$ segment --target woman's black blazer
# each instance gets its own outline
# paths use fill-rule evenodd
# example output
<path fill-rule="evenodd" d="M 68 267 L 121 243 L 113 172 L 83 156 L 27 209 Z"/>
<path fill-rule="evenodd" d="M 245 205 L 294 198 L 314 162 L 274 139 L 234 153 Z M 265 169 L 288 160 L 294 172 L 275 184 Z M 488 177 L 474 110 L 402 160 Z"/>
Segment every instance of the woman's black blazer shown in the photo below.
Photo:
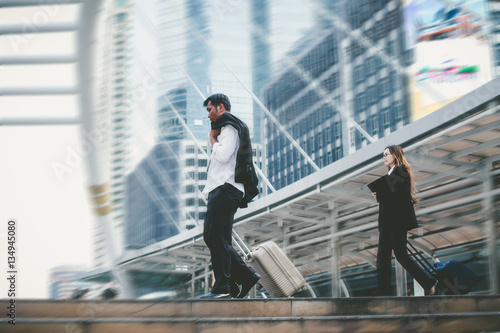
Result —
<path fill-rule="evenodd" d="M 381 226 L 393 228 L 402 228 L 406 231 L 418 227 L 418 225 L 411 197 L 411 183 L 410 176 L 407 170 L 404 166 L 397 166 L 390 175 L 390 190 L 383 193 L 377 193 L 377 199 L 379 202 L 379 216 L 378 221 L 379 231 Z"/>

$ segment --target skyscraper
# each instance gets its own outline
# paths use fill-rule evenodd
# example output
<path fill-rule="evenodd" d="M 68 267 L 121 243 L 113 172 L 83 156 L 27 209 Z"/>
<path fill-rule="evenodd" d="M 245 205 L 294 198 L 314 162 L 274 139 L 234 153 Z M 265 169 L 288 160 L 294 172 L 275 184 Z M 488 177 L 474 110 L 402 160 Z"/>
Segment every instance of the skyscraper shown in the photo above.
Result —
<path fill-rule="evenodd" d="M 402 7 L 399 1 L 383 0 L 385 1 L 349 1 L 345 3 L 346 9 L 347 21 L 352 31 L 360 32 L 371 45 L 367 47 L 352 33 L 347 34 L 342 42 L 345 46 L 343 61 L 344 74 L 347 97 L 346 103 L 352 118 L 375 139 L 381 138 L 406 124 L 410 121 L 410 107 L 408 99 L 408 80 L 406 74 L 399 72 L 398 68 L 405 68 L 405 45 Z M 348 150 L 352 152 L 369 143 L 367 137 L 350 126 L 349 131 L 349 145 Z M 396 62 L 397 67 L 387 61 L 387 57 Z M 383 53 L 377 51 L 373 46 L 379 46 Z"/>
<path fill-rule="evenodd" d="M 163 142 L 154 146 L 147 156 L 126 176 L 125 223 L 125 248 L 139 248 L 165 239 L 177 234 L 183 229 L 179 226 L 180 216 L 179 203 L 181 199 L 176 195 L 179 191 L 179 165 L 171 159 L 171 149 L 178 150 L 178 142 Z"/>
<path fill-rule="evenodd" d="M 267 41 L 261 36 L 268 36 L 271 30 L 270 23 L 270 4 L 266 1 L 251 0 L 251 19 L 254 29 L 251 30 L 252 54 L 252 66 L 253 78 L 252 82 L 253 90 L 257 98 L 262 99 L 262 89 L 269 81 L 271 73 L 271 47 Z M 258 104 L 253 101 L 254 143 L 260 145 L 261 141 L 261 120 L 263 117 L 263 112 Z"/>
<path fill-rule="evenodd" d="M 396 1 L 347 1 L 334 4 L 321 2 L 316 14 L 321 16 L 317 24 L 302 41 L 296 44 L 294 51 L 288 54 L 288 65 L 278 76 L 273 77 L 265 92 L 265 102 L 272 113 L 311 158 L 319 168 L 325 166 L 383 136 L 406 124 L 409 120 L 409 108 L 407 98 L 406 77 L 384 62 L 380 55 L 368 48 L 353 32 L 359 33 L 372 44 L 382 45 L 387 54 L 404 64 L 404 40 L 401 11 Z M 267 164 L 268 177 L 276 188 L 282 188 L 312 173 L 314 169 L 272 122 L 266 119 L 266 134 Z M 354 122 L 363 129 L 364 133 L 354 126 Z"/>
<path fill-rule="evenodd" d="M 100 80 L 98 94 L 99 103 L 98 107 L 108 118 L 110 126 L 110 155 L 109 159 L 110 187 L 113 209 L 112 215 L 117 244 L 121 248 L 123 239 L 124 205 L 125 188 L 124 183 L 126 173 L 130 170 L 131 158 L 131 149 L 130 145 L 131 131 L 130 119 L 131 115 L 131 108 L 128 102 L 131 85 L 132 59 L 133 46 L 132 45 L 134 20 L 132 15 L 134 6 L 132 0 L 115 0 L 107 4 L 105 15 L 105 25 L 101 37 L 103 41 L 103 54 L 100 59 Z M 94 236 L 94 266 L 103 266 L 106 262 L 106 256 L 104 242 L 104 236 L 101 230 L 101 226 L 96 225 Z"/>

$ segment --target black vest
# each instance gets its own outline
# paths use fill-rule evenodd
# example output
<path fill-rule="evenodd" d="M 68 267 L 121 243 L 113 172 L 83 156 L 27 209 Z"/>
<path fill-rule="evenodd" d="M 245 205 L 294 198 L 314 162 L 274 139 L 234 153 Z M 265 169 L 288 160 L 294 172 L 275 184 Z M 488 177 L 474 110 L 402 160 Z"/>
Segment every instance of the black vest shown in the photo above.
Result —
<path fill-rule="evenodd" d="M 258 180 L 253 163 L 253 155 L 248 126 L 238 118 L 229 112 L 225 112 L 214 122 L 211 122 L 211 128 L 215 129 L 230 125 L 234 127 L 238 132 L 240 142 L 236 158 L 235 181 L 244 185 L 245 194 L 240 204 L 241 209 L 247 207 L 249 202 L 259 193 L 258 184 Z"/>

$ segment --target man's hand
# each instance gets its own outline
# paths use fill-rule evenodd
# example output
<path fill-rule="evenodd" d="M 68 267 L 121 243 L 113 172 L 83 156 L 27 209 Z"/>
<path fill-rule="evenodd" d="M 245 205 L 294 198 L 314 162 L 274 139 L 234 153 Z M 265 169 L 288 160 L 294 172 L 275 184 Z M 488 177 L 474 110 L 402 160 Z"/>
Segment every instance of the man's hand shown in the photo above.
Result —
<path fill-rule="evenodd" d="M 214 143 L 218 142 L 218 139 L 217 139 L 220 134 L 221 130 L 221 128 L 216 128 L 218 129 L 212 129 L 209 134 L 209 138 L 212 148 L 214 144 Z"/>

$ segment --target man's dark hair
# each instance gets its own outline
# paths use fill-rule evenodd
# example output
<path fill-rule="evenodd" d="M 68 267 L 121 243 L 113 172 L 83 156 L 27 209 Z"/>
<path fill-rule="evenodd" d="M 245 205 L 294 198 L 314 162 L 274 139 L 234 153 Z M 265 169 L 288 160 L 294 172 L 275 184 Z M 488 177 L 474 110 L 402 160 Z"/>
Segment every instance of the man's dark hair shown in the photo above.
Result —
<path fill-rule="evenodd" d="M 230 112 L 231 108 L 231 104 L 228 97 L 226 95 L 219 93 L 210 96 L 204 101 L 203 106 L 207 106 L 210 101 L 212 105 L 216 106 L 222 103 L 225 109 L 225 110 Z"/>

